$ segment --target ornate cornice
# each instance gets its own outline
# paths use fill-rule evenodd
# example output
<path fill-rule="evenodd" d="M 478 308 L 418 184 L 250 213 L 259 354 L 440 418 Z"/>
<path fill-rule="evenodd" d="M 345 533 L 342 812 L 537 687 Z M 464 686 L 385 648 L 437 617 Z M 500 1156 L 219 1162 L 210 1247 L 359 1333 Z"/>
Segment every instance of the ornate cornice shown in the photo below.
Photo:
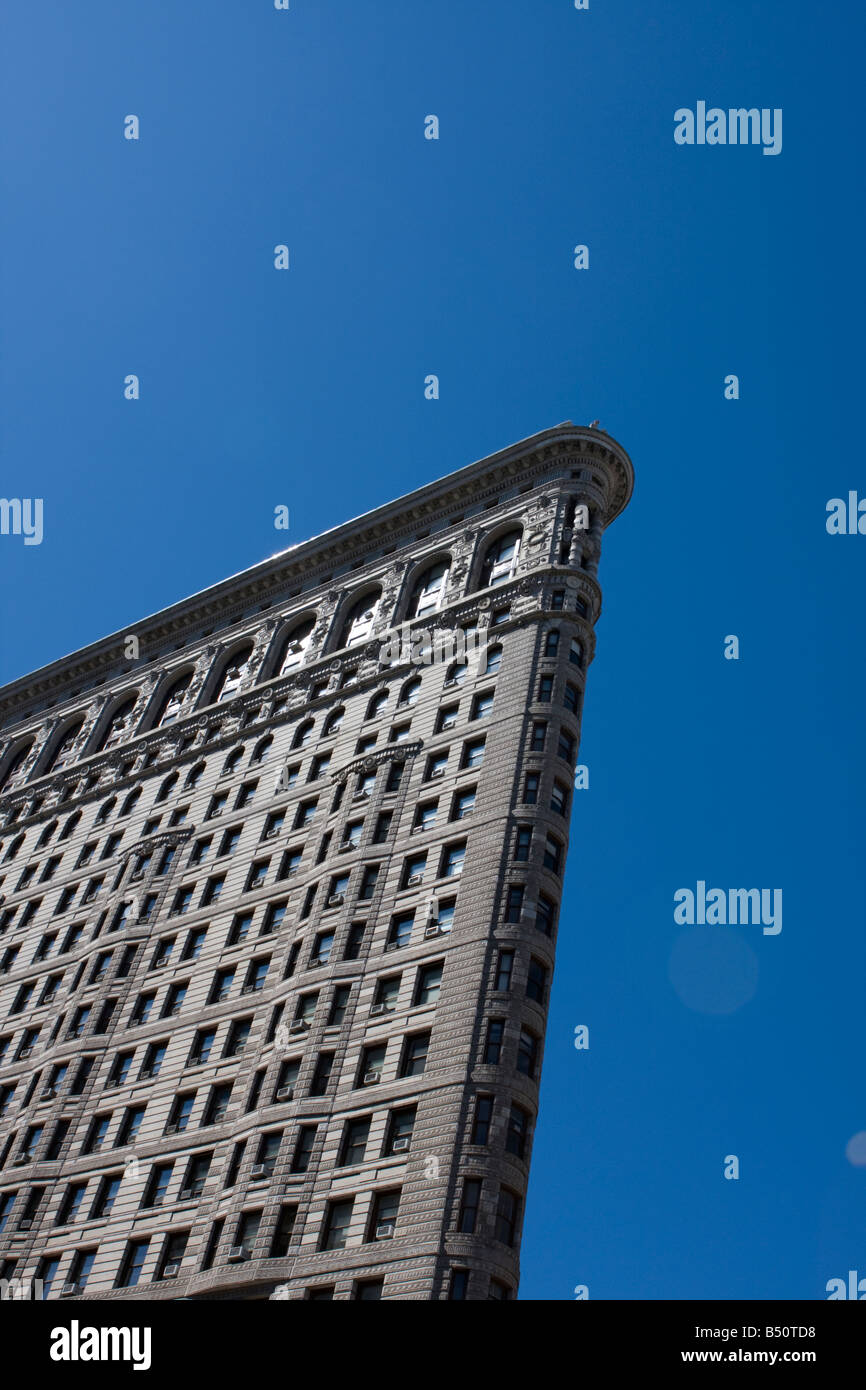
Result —
<path fill-rule="evenodd" d="M 141 668 L 124 669 L 124 640 L 132 630 L 149 647 L 163 647 L 184 637 L 193 643 L 201 626 L 212 620 L 248 619 L 250 606 L 284 602 L 293 587 L 312 579 L 315 587 L 303 595 L 304 607 L 315 606 L 318 586 L 333 585 L 328 572 L 360 559 L 385 542 L 402 548 L 414 545 L 418 526 L 447 521 L 455 511 L 490 500 L 506 486 L 543 479 L 553 466 L 561 470 L 594 465 L 606 473 L 609 485 L 604 524 L 609 524 L 627 503 L 632 487 L 633 469 L 625 451 L 605 432 L 565 424 L 530 437 L 365 515 L 304 542 L 118 633 L 5 687 L 0 693 L 0 718 L 23 703 L 31 703 L 93 677 L 135 681 Z M 337 584 L 351 583 L 351 576 L 340 575 Z"/>

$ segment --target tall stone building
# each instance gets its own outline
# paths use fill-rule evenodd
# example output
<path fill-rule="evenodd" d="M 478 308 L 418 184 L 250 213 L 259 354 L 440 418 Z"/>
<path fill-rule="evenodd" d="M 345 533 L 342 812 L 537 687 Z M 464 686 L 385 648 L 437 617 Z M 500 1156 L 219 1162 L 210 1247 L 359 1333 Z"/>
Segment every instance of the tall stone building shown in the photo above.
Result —
<path fill-rule="evenodd" d="M 477 1299 L 514 1297 L 585 682 L 601 600 L 596 576 L 603 529 L 629 501 L 633 473 L 627 453 L 605 432 L 565 424 L 536 435 L 274 557 L 0 690 L 0 1279 L 39 1280 L 50 1299 Z"/>

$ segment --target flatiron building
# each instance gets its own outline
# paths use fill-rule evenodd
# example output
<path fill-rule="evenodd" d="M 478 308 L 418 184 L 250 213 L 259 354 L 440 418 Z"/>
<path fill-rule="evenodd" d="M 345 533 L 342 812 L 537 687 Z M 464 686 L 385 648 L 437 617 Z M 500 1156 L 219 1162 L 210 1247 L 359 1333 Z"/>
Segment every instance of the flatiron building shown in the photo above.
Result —
<path fill-rule="evenodd" d="M 585 691 L 601 603 L 597 572 L 603 532 L 629 501 L 633 473 L 627 453 L 604 431 L 564 424 L 531 437 L 301 544 L 0 689 L 0 1279 L 40 1282 L 49 1299 L 512 1299 L 518 1289 L 519 1253 Z"/>

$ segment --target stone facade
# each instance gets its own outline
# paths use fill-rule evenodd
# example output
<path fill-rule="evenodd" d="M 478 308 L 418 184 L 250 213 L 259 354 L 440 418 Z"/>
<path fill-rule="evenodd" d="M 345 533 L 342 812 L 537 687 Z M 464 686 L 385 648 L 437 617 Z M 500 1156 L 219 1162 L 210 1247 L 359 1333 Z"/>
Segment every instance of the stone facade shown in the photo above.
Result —
<path fill-rule="evenodd" d="M 514 1297 L 583 695 L 601 601 L 597 572 L 602 531 L 627 503 L 633 482 L 629 457 L 605 432 L 566 424 L 544 432 L 301 545 L 0 690 L 0 1278 L 42 1278 L 52 1299 L 335 1298 L 440 1299 Z"/>

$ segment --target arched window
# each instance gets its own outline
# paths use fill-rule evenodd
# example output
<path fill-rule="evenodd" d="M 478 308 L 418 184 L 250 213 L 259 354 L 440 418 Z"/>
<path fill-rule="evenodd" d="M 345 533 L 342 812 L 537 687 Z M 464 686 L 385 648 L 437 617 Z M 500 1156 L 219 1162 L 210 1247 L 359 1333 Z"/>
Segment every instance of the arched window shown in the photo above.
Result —
<path fill-rule="evenodd" d="M 246 664 L 252 652 L 252 645 L 250 642 L 236 652 L 228 661 L 223 671 L 212 702 L 224 702 L 234 697 L 237 693 L 246 674 Z"/>
<path fill-rule="evenodd" d="M 582 667 L 584 663 L 584 648 L 582 643 L 577 639 L 572 639 L 570 645 L 569 658 L 569 662 L 578 666 Z"/>
<path fill-rule="evenodd" d="M 76 811 L 69 816 L 62 829 L 58 838 L 58 842 L 67 840 L 73 832 L 80 821 L 82 816 L 81 811 Z"/>
<path fill-rule="evenodd" d="M 497 673 L 500 669 L 502 658 L 502 647 L 497 645 L 488 649 L 487 658 L 484 674 L 488 675 Z"/>
<path fill-rule="evenodd" d="M 23 832 L 13 840 L 8 849 L 5 856 L 4 863 L 14 859 L 24 842 L 25 836 Z"/>
<path fill-rule="evenodd" d="M 222 770 L 222 776 L 226 776 L 235 771 L 243 757 L 244 751 L 244 747 L 239 747 L 232 750 L 227 757 Z"/>
<path fill-rule="evenodd" d="M 122 804 L 117 818 L 121 818 L 131 814 L 141 796 L 141 789 L 140 787 L 133 790 L 127 795 Z"/>
<path fill-rule="evenodd" d="M 253 752 L 250 759 L 250 765 L 261 764 L 267 760 L 273 741 L 272 736 L 267 736 L 258 743 Z"/>
<path fill-rule="evenodd" d="M 111 747 L 120 742 L 132 732 L 126 727 L 135 707 L 138 696 L 135 692 L 122 702 L 115 710 L 107 724 L 101 740 L 94 751 L 100 751 Z"/>
<path fill-rule="evenodd" d="M 558 630 L 554 629 L 548 632 L 545 639 L 544 652 L 544 657 L 554 657 L 558 654 L 560 638 L 560 634 Z"/>
<path fill-rule="evenodd" d="M 184 789 L 192 789 L 196 788 L 206 769 L 206 763 L 202 762 L 193 766 L 188 773 L 184 783 Z"/>
<path fill-rule="evenodd" d="M 302 664 L 309 647 L 316 620 L 312 615 L 300 623 L 290 632 L 278 674 L 283 675 Z"/>
<path fill-rule="evenodd" d="M 185 696 L 192 679 L 192 672 L 186 672 L 178 677 L 169 685 L 160 702 L 154 722 L 154 727 L 160 727 L 170 724 L 179 718 L 183 708 Z"/>
<path fill-rule="evenodd" d="M 30 753 L 33 746 L 32 740 L 22 745 L 11 758 L 0 780 L 0 787 L 5 787 L 13 783 Z"/>
<path fill-rule="evenodd" d="M 398 706 L 414 705 L 417 701 L 422 685 L 421 677 L 416 677 L 405 683 L 401 691 L 398 702 Z"/>
<path fill-rule="evenodd" d="M 329 713 L 323 728 L 323 736 L 329 736 L 338 732 L 341 726 L 345 714 L 345 710 L 342 706 Z"/>
<path fill-rule="evenodd" d="M 57 828 L 58 822 L 54 820 L 45 825 L 36 843 L 36 849 L 39 849 L 48 844 L 53 836 Z"/>
<path fill-rule="evenodd" d="M 465 681 L 468 670 L 468 662 L 454 662 L 448 669 L 445 681 L 446 686 L 461 684 Z"/>
<path fill-rule="evenodd" d="M 508 581 L 514 574 L 519 554 L 521 538 L 521 529 L 514 529 L 501 536 L 488 547 L 481 568 L 479 587 L 484 588 L 501 584 Z"/>
<path fill-rule="evenodd" d="M 95 818 L 94 824 L 104 824 L 110 816 L 116 804 L 117 797 L 113 797 L 106 801 L 99 810 Z"/>
<path fill-rule="evenodd" d="M 79 735 L 84 722 L 82 717 L 67 729 L 60 737 L 42 770 L 42 774 L 57 771 L 70 764 L 73 760 L 73 749 Z"/>
<path fill-rule="evenodd" d="M 165 801 L 171 792 L 178 780 L 178 775 L 176 772 L 171 774 L 164 780 L 159 789 L 155 798 L 155 804 Z"/>
<path fill-rule="evenodd" d="M 449 560 L 442 559 L 429 567 L 420 575 L 412 590 L 407 611 L 407 617 L 414 618 L 436 610 L 441 606 L 444 595 L 450 568 Z"/>
<path fill-rule="evenodd" d="M 355 600 L 348 609 L 344 618 L 336 646 L 339 649 L 355 646 L 369 638 L 376 615 L 381 596 L 381 589 L 376 589 Z"/>
<path fill-rule="evenodd" d="M 369 720 L 379 717 L 387 704 L 389 696 L 388 690 L 383 690 L 375 693 L 368 704 L 365 719 Z"/>
<path fill-rule="evenodd" d="M 296 730 L 291 745 L 292 749 L 300 749 L 306 747 L 310 741 L 312 737 L 314 726 L 314 720 L 308 720 L 300 724 Z"/>

